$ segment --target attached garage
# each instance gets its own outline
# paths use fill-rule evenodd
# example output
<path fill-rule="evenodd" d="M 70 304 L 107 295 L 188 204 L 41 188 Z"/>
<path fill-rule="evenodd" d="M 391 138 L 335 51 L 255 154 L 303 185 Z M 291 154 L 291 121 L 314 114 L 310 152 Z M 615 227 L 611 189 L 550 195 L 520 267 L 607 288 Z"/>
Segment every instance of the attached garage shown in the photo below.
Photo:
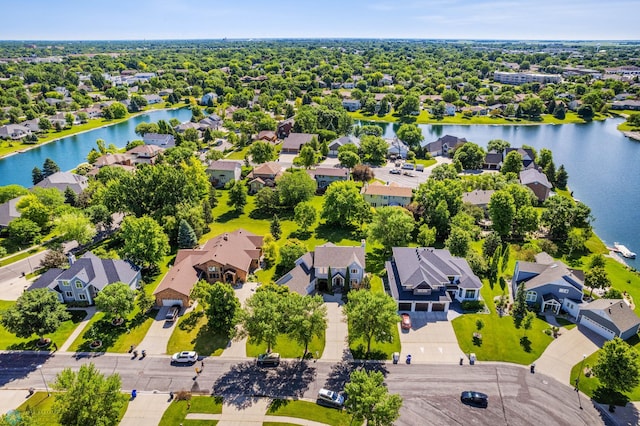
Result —
<path fill-rule="evenodd" d="M 578 323 L 604 337 L 607 339 L 612 339 L 617 336 L 625 340 L 637 335 L 640 325 L 640 319 L 625 301 L 620 299 L 598 299 L 581 308 L 578 319 Z"/>
<path fill-rule="evenodd" d="M 616 333 L 608 328 L 600 324 L 588 317 L 583 314 L 580 320 L 580 324 L 602 336 L 609 340 L 613 339 L 616 335 Z"/>
<path fill-rule="evenodd" d="M 429 309 L 429 303 L 416 303 L 415 306 L 415 311 L 428 311 Z"/>
<path fill-rule="evenodd" d="M 432 306 L 432 311 L 435 312 L 441 312 L 445 311 L 445 303 L 433 303 Z"/>
<path fill-rule="evenodd" d="M 398 310 L 401 311 L 411 311 L 412 309 L 412 304 L 410 303 L 399 303 L 398 306 Z"/>
<path fill-rule="evenodd" d="M 188 307 L 191 305 L 191 301 L 188 295 L 183 294 L 173 289 L 169 288 L 166 288 L 159 291 L 157 289 L 154 294 L 156 301 L 156 306 L 159 307 L 168 306 L 179 305 L 183 307 Z"/>
<path fill-rule="evenodd" d="M 163 299 L 162 302 L 162 306 L 171 306 L 178 305 L 183 306 L 183 301 L 180 299 Z"/>

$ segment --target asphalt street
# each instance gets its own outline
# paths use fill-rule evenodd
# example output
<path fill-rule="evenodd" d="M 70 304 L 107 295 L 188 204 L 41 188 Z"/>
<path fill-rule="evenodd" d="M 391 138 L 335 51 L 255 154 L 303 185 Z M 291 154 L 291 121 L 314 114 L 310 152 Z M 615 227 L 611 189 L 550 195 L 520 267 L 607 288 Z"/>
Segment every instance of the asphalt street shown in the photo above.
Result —
<path fill-rule="evenodd" d="M 0 268 L 0 283 L 14 279 L 24 274 L 28 274 L 39 268 L 41 260 L 45 257 L 46 251 L 43 251 L 21 260 L 12 263 L 4 267 Z"/>
<path fill-rule="evenodd" d="M 437 425 L 597 425 L 604 422 L 590 400 L 551 378 L 539 373 L 531 374 L 528 369 L 517 366 L 498 364 L 455 365 L 393 364 L 365 363 L 364 368 L 380 370 L 386 375 L 386 382 L 391 392 L 398 393 L 403 397 L 404 403 L 398 425 L 432 424 Z M 334 362 L 301 362 L 297 360 L 283 361 L 279 367 L 257 367 L 253 360 L 210 358 L 205 359 L 203 372 L 197 377 L 195 369 L 201 365 L 170 366 L 169 356 L 149 356 L 142 360 L 126 355 L 105 354 L 80 356 L 61 354 L 50 356 L 20 352 L 0 352 L 0 388 L 13 389 L 44 388 L 43 379 L 36 366 L 43 363 L 42 373 L 49 384 L 64 367 L 78 368 L 83 363 L 93 362 L 104 374 L 120 373 L 123 390 L 170 392 L 183 389 L 224 396 L 226 401 L 240 405 L 251 404 L 251 396 L 314 398 L 321 387 L 342 390 L 353 368 L 363 368 L 362 363 Z M 489 405 L 487 409 L 464 406 L 458 398 L 463 390 L 475 390 L 489 394 Z"/>

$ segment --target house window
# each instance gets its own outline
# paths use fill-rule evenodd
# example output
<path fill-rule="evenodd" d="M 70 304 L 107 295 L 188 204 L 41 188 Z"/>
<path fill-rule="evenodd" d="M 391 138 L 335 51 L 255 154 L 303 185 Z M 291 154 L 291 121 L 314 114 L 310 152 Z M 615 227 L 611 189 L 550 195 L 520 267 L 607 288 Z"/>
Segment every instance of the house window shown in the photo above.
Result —
<path fill-rule="evenodd" d="M 559 293 L 561 293 L 565 294 L 569 293 L 569 290 L 567 289 L 561 288 L 563 289 L 559 289 Z"/>
<path fill-rule="evenodd" d="M 65 295 L 67 298 L 71 298 L 73 297 L 73 293 L 71 291 L 67 291 L 66 293 L 65 291 Z"/>
<path fill-rule="evenodd" d="M 573 309 L 574 305 L 570 302 L 567 302 L 567 306 L 569 309 Z"/>
<path fill-rule="evenodd" d="M 208 267 L 208 271 L 211 272 L 215 272 L 217 271 L 217 267 L 213 266 L 209 266 L 211 267 Z"/>
<path fill-rule="evenodd" d="M 79 295 L 79 300 L 86 300 L 86 295 L 84 294 L 79 294 L 78 297 Z"/>
<path fill-rule="evenodd" d="M 68 286 L 70 285 L 69 282 L 70 281 L 62 281 L 62 285 L 64 286 Z"/>
<path fill-rule="evenodd" d="M 352 274 L 357 274 L 358 272 L 358 270 L 354 268 L 352 268 L 351 271 Z"/>
<path fill-rule="evenodd" d="M 528 291 L 526 295 L 526 301 L 529 302 L 535 302 L 537 298 L 537 293 L 533 291 Z"/>
<path fill-rule="evenodd" d="M 81 287 L 82 289 L 83 285 L 81 281 L 80 280 L 76 280 L 75 283 L 75 287 L 80 289 Z"/>
<path fill-rule="evenodd" d="M 476 293 L 475 290 L 466 290 L 465 297 L 465 299 L 472 299 L 476 297 Z"/>

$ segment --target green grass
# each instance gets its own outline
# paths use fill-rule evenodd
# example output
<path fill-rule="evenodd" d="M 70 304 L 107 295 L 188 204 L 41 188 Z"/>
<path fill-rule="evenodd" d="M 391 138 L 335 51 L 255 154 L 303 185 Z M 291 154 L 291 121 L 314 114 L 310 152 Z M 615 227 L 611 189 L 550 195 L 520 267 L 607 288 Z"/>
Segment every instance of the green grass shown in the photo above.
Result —
<path fill-rule="evenodd" d="M 197 425 L 213 425 L 218 423 L 214 420 L 198 421 L 200 420 L 185 420 L 187 413 L 197 413 L 218 414 L 222 414 L 222 398 L 218 397 L 204 396 L 193 396 L 189 402 L 183 400 L 179 401 L 175 400 L 171 403 L 164 413 L 160 421 L 159 426 L 175 426 L 180 424 L 192 426 Z M 190 407 L 187 411 L 187 407 L 190 402 Z"/>
<path fill-rule="evenodd" d="M 576 324 L 563 318 L 559 317 L 557 317 L 556 320 L 562 327 L 568 330 L 572 329 L 576 327 Z"/>
<path fill-rule="evenodd" d="M 232 160 L 244 160 L 246 156 L 248 153 L 250 147 L 248 146 L 241 149 L 243 150 L 238 151 L 234 151 L 228 154 L 225 158 L 225 159 Z"/>
<path fill-rule="evenodd" d="M 334 426 L 347 426 L 351 425 L 351 416 L 346 411 L 320 406 L 312 402 L 296 400 L 277 400 L 272 403 L 267 412 L 267 415 L 299 418 L 318 422 Z"/>
<path fill-rule="evenodd" d="M 56 413 L 54 409 L 55 394 L 48 396 L 46 392 L 37 392 L 16 409 L 21 412 L 30 411 L 32 412 L 34 423 L 40 426 L 59 426 Z M 123 394 L 120 396 L 124 403 L 123 408 L 119 411 L 118 420 L 120 421 L 126 412 L 129 401 L 129 395 Z"/>
<path fill-rule="evenodd" d="M 640 401 L 640 385 L 635 387 L 632 391 L 622 394 L 613 394 L 604 390 L 599 380 L 593 375 L 586 377 L 584 372 L 580 373 L 579 388 L 582 392 L 602 403 L 613 403 L 616 405 L 624 405 L 629 401 Z M 585 370 L 593 367 L 596 363 L 601 351 L 600 349 L 586 358 L 584 362 L 584 366 Z M 570 384 L 575 386 L 575 380 L 578 376 L 582 363 L 582 361 L 572 367 L 570 378 Z M 632 346 L 640 353 L 640 339 L 637 335 L 626 341 Z"/>
<path fill-rule="evenodd" d="M 424 165 L 425 168 L 427 168 L 437 163 L 437 160 L 436 160 L 432 158 L 432 159 L 425 160 L 427 159 L 416 159 L 411 161 L 415 161 L 416 164 L 420 164 Z"/>
<path fill-rule="evenodd" d="M 640 316 L 640 275 L 636 272 L 634 272 L 624 265 L 610 258 L 606 258 L 605 269 L 612 283 L 612 287 L 628 294 L 632 299 L 635 305 L 634 312 Z"/>
<path fill-rule="evenodd" d="M 207 325 L 207 319 L 200 304 L 194 310 L 183 316 L 179 320 L 171 336 L 167 345 L 167 353 L 174 353 L 192 348 L 201 355 L 210 356 L 219 356 L 227 346 L 229 339 L 221 334 L 211 330 Z"/>
<path fill-rule="evenodd" d="M 0 326 L 0 350 L 41 350 L 35 345 L 40 338 L 35 335 L 28 339 L 19 338 L 9 332 L 3 327 Z M 59 346 L 63 344 L 69 336 L 86 315 L 86 311 L 82 310 L 69 311 L 71 315 L 71 319 L 64 321 L 54 333 L 45 335 Z M 0 312 L 5 310 L 16 303 L 13 301 L 0 301 Z M 43 348 L 46 351 L 53 349 L 51 347 Z"/>
<path fill-rule="evenodd" d="M 286 335 L 280 335 L 272 349 L 272 352 L 278 352 L 282 358 L 301 358 L 303 355 L 304 347 Z M 247 357 L 255 357 L 267 351 L 267 343 L 257 344 L 248 342 L 247 341 L 246 349 Z M 315 353 L 317 352 L 322 355 L 325 345 L 325 337 L 324 335 L 320 338 L 314 337 L 309 346 L 307 351 L 315 357 Z"/>

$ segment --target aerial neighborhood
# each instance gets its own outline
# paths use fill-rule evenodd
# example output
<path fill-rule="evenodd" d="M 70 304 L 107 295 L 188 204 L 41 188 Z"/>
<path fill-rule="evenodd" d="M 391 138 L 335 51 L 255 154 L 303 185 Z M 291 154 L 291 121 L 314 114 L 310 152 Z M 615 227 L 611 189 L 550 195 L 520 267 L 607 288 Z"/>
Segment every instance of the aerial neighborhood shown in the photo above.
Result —
<path fill-rule="evenodd" d="M 0 290 L 0 350 L 42 355 L 36 367 L 6 386 L 41 394 L 39 381 L 71 394 L 63 379 L 43 373 L 50 366 L 107 370 L 111 358 L 123 364 L 114 421 L 125 421 L 136 401 L 136 391 L 170 395 L 156 421 L 167 425 L 195 419 L 221 420 L 226 408 L 209 396 L 265 396 L 275 400 L 291 399 L 292 408 L 269 417 L 305 411 L 309 399 L 342 418 L 334 424 L 417 424 L 411 408 L 411 373 L 425 387 L 430 364 L 478 387 L 484 363 L 496 362 L 532 386 L 538 374 L 606 408 L 569 411 L 589 425 L 591 415 L 640 400 L 639 328 L 640 276 L 629 261 L 636 255 L 619 242 L 610 248 L 596 234 L 593 210 L 574 196 L 567 157 L 553 152 L 561 142 L 528 144 L 524 126 L 503 133 L 519 143 L 465 131 L 461 125 L 536 126 L 614 121 L 630 138 L 640 135 L 640 62 L 630 46 L 614 44 L 602 53 L 589 44 L 507 45 L 475 42 L 403 43 L 391 41 L 268 41 L 263 42 L 211 41 L 194 50 L 172 42 L 151 42 L 138 52 L 132 42 L 69 44 L 65 49 L 0 42 Z M 490 383 L 486 393 L 464 390 L 454 403 L 486 408 L 487 416 L 500 402 Z M 378 409 L 357 408 L 359 379 L 377 390 L 376 407 L 393 406 L 385 420 L 373 421 Z M 346 376 L 312 388 L 309 384 L 341 366 Z M 91 363 L 59 365 L 72 354 Z M 153 376 L 155 368 L 172 377 L 170 383 Z M 64 153 L 55 152 L 64 142 L 79 144 Z M 238 363 L 223 375 L 216 368 L 224 363 Z M 247 380 L 238 391 L 236 373 Z M 330 414 L 307 419 L 328 422 Z M 3 173 L 12 160 L 21 165 Z"/>

